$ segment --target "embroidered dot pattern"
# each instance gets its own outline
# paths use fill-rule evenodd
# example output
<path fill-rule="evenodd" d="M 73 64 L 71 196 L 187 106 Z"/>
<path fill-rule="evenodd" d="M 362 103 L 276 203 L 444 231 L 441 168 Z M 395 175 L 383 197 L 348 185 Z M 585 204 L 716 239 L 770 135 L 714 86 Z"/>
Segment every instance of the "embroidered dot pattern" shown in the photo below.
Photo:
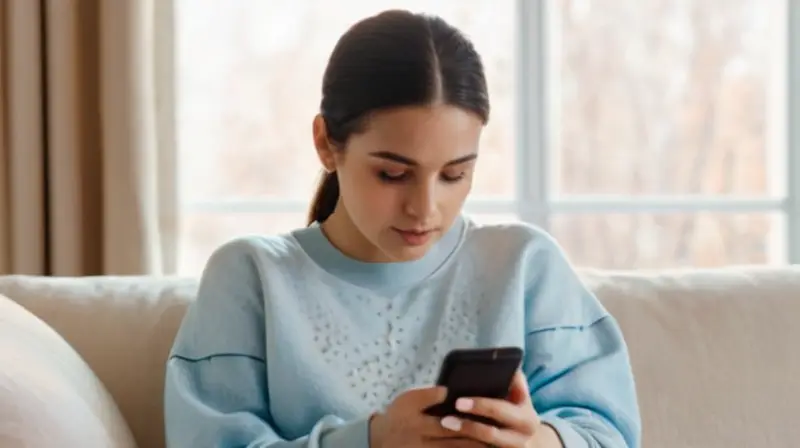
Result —
<path fill-rule="evenodd" d="M 476 343 L 480 296 L 465 290 L 454 294 L 447 294 L 445 298 L 429 294 L 413 298 L 409 306 L 399 306 L 405 299 L 357 294 L 349 296 L 344 293 L 304 300 L 313 333 L 312 338 L 326 364 L 330 367 L 330 375 L 340 377 L 358 407 L 372 410 L 385 408 L 397 395 L 410 388 L 435 384 L 441 360 L 451 349 L 472 346 Z"/>

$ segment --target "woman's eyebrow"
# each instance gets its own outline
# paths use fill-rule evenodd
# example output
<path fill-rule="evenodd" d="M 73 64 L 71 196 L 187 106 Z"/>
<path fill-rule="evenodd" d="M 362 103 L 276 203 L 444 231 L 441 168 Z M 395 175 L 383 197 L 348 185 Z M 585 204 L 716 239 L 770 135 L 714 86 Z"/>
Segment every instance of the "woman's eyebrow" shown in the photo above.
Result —
<path fill-rule="evenodd" d="M 388 151 L 377 151 L 369 154 L 370 156 L 387 160 L 411 166 L 419 166 L 418 162 L 410 158 Z M 477 158 L 477 153 L 473 153 L 457 158 L 446 163 L 445 166 L 457 165 L 463 163 L 473 160 Z"/>

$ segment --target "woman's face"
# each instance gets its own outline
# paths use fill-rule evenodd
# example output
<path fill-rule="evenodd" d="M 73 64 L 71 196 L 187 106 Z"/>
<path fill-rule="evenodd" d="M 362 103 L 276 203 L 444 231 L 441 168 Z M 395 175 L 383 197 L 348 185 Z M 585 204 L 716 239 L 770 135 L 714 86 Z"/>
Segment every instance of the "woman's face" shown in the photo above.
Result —
<path fill-rule="evenodd" d="M 420 258 L 450 227 L 459 214 L 470 190 L 483 124 L 479 117 L 463 109 L 445 105 L 433 105 L 402 108 L 376 113 L 369 118 L 363 131 L 351 136 L 344 151 L 338 151 L 325 145 L 324 125 L 315 124 L 315 138 L 322 162 L 327 168 L 336 170 L 340 186 L 340 201 L 337 209 L 323 228 L 340 248 L 354 257 L 368 261 L 406 261 Z"/>

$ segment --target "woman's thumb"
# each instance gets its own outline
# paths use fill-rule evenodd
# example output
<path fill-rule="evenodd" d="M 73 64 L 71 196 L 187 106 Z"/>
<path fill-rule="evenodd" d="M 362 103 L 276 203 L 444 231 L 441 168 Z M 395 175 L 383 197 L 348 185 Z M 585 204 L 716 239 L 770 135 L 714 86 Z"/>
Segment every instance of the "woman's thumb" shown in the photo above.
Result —
<path fill-rule="evenodd" d="M 526 377 L 521 371 L 517 371 L 512 382 L 507 399 L 511 402 L 517 404 L 522 404 L 531 399 L 528 385 Z"/>

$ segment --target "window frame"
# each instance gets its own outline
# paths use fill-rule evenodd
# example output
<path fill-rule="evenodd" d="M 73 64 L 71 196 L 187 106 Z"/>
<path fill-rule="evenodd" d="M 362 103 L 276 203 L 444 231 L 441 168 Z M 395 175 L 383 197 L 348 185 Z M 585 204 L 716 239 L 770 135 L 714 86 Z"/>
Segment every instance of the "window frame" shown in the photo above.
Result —
<path fill-rule="evenodd" d="M 788 262 L 792 264 L 800 264 L 800 81 L 791 82 L 794 80 L 800 80 L 800 1 L 786 0 L 787 6 L 787 26 L 786 76 L 787 102 L 786 115 L 787 119 L 786 134 L 787 162 L 787 195 L 784 209 L 786 214 L 788 247 Z"/>
<path fill-rule="evenodd" d="M 555 195 L 552 189 L 552 148 L 557 147 L 548 130 L 553 129 L 552 92 L 557 91 L 553 64 L 548 64 L 549 53 L 558 43 L 552 30 L 553 16 L 552 0 L 535 1 L 515 0 L 517 13 L 517 81 L 520 92 L 517 113 L 516 183 L 514 197 L 505 199 L 475 197 L 468 200 L 464 210 L 468 213 L 485 214 L 516 214 L 520 220 L 537 225 L 549 231 L 551 218 L 556 214 L 585 213 L 711 212 L 730 213 L 764 212 L 781 214 L 786 224 L 784 238 L 772 238 L 777 247 L 771 252 L 785 254 L 783 262 L 800 265 L 800 82 L 791 82 L 800 79 L 800 1 L 781 0 L 786 19 L 785 72 L 780 78 L 786 93 L 785 123 L 778 124 L 779 134 L 775 144 L 786 147 L 786 195 L 782 197 L 768 197 L 681 195 L 641 196 L 611 195 Z M 255 199 L 228 198 L 194 201 L 187 201 L 182 197 L 180 201 L 180 214 L 199 212 L 226 213 L 306 213 L 309 204 L 304 200 Z"/>

